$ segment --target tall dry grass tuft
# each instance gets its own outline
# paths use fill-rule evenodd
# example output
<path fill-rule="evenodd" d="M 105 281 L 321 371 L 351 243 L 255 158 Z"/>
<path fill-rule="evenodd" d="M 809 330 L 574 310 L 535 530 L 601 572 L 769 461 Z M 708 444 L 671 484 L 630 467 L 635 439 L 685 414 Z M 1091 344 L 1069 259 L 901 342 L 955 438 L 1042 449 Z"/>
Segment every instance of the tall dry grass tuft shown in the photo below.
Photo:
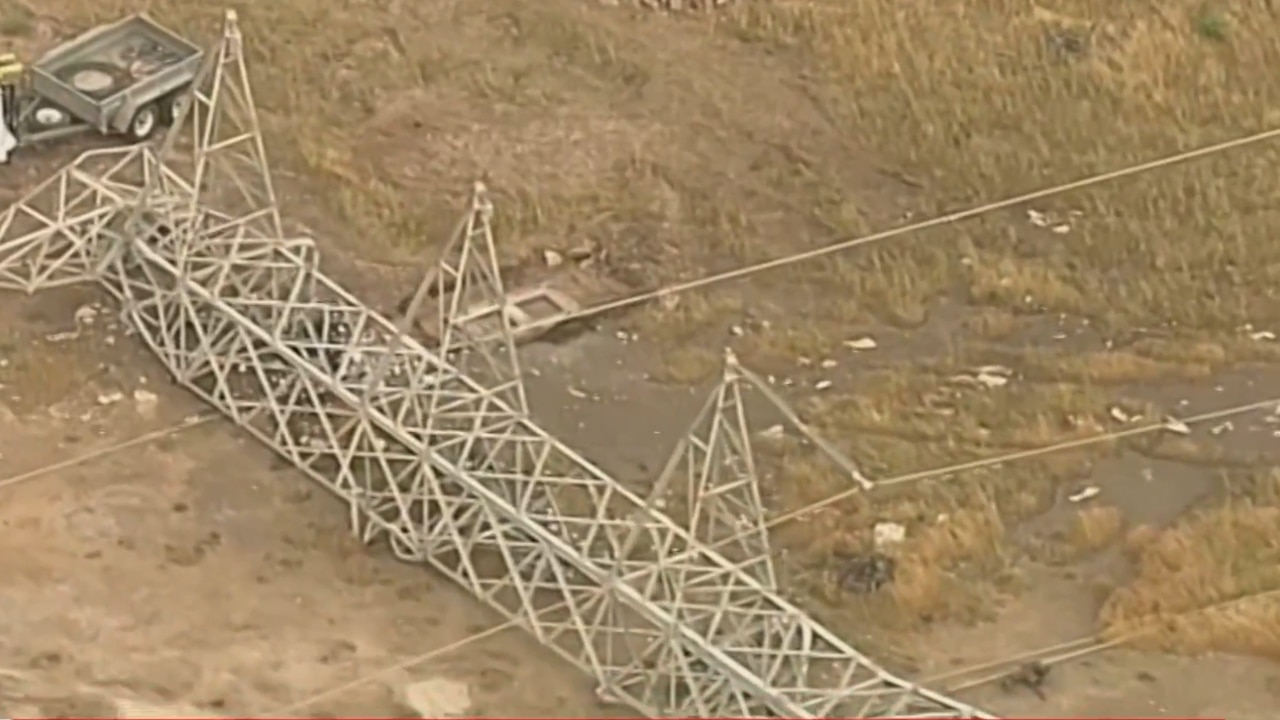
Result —
<path fill-rule="evenodd" d="M 1084 554 L 1093 553 L 1111 546 L 1121 536 L 1124 526 L 1124 515 L 1118 508 L 1106 506 L 1097 506 L 1080 510 L 1075 514 L 1074 521 L 1071 526 L 1068 541 L 1073 548 Z"/>
<path fill-rule="evenodd" d="M 1260 70 L 1280 61 L 1280 48 L 1260 29 L 1275 19 L 1271 3 L 1249 0 L 1210 12 L 1200 0 L 1123 3 L 1070 0 L 1048 4 L 999 0 L 979 6 L 961 1 L 844 3 L 836 0 L 764 0 L 746 3 L 721 26 L 743 40 L 809 49 L 833 109 L 853 134 L 926 185 L 938 208 L 991 200 L 1271 127 L 1280 117 L 1263 99 L 1280 90 L 1280 79 Z M 964 282 L 977 302 L 1091 315 L 1121 326 L 1177 320 L 1182 327 L 1225 330 L 1277 310 L 1250 290 L 1274 279 L 1256 256 L 1280 251 L 1260 248 L 1280 217 L 1266 198 L 1274 194 L 1276 142 L 1210 160 L 1054 199 L 1038 209 L 1061 218 L 1071 230 L 1058 238 L 1002 214 L 952 228 L 950 241 L 885 259 L 890 266 L 935 265 L 938 253 L 971 257 Z M 918 283 L 948 283 L 947 274 L 917 274 Z"/>
<path fill-rule="evenodd" d="M 1145 633 L 1140 641 L 1165 650 L 1193 653 L 1213 650 L 1255 653 L 1280 658 L 1280 534 L 1280 473 L 1273 472 L 1238 479 L 1228 484 L 1228 495 L 1221 506 L 1202 510 L 1164 530 L 1141 526 L 1130 533 L 1126 545 L 1135 561 L 1136 577 L 1132 583 L 1116 591 L 1103 607 L 1100 618 L 1105 635 L 1116 637 L 1138 632 Z M 1207 609 L 1255 594 L 1259 597 L 1218 610 Z"/>

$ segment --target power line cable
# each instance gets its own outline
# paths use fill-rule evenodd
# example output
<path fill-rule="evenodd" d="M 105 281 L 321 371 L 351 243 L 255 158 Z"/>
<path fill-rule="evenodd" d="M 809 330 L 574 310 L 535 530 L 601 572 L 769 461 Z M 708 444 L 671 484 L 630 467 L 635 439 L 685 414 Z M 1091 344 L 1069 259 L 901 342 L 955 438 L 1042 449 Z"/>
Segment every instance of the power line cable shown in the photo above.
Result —
<path fill-rule="evenodd" d="M 1044 448 L 1010 453 L 999 457 L 956 464 L 948 467 L 900 475 L 874 484 L 872 489 L 911 482 L 1035 457 L 1039 455 L 1079 448 L 1094 444 L 1170 429 L 1172 422 L 1164 422 L 1068 441 Z M 513 619 L 447 645 L 380 670 L 365 677 L 353 679 L 350 683 L 289 705 L 270 714 L 290 712 L 306 707 L 317 701 L 432 659 L 520 625 L 519 619 Z M 1280 406 L 1279 398 L 1207 412 L 1178 421 L 1188 426 L 1267 408 Z M 859 488 L 853 488 L 770 520 L 764 527 L 769 528 L 842 500 L 863 491 Z M 1082 654 L 1079 647 L 1092 641 L 1109 647 L 1127 642 L 1137 636 L 1132 633 L 1119 639 L 1103 641 L 1088 637 L 1035 652 L 1041 654 L 1051 651 L 1062 651 L 1063 658 L 1073 658 Z M 983 669 L 985 665 L 955 672 L 947 677 Z M 569 605 L 562 602 L 543 612 L 554 612 Z M 713 549 L 739 538 L 732 537 L 709 547 Z M 1223 606 L 1248 599 L 1247 597 L 1218 605 Z M 983 679 L 981 684 L 1003 676 Z M 1089 653 L 1106 648 L 1094 647 Z"/>
<path fill-rule="evenodd" d="M 531 323 L 531 328 L 593 316 L 660 298 L 741 278 L 912 233 L 957 222 L 1040 199 L 1104 183 L 1254 144 L 1280 136 L 1280 127 L 1088 177 L 868 235 L 832 239 L 823 247 L 801 252 L 606 302 L 568 314 Z M 879 482 L 876 486 L 887 486 L 961 472 L 1166 429 L 1167 423 L 1130 429 L 1057 444 L 1046 448 L 1013 453 L 997 458 L 960 463 L 940 469 L 910 473 Z M 157 440 L 210 421 L 217 416 L 203 416 L 194 421 L 172 426 L 71 459 L 0 480 L 0 490 L 58 470 L 76 466 L 133 447 Z M 269 714 L 284 714 L 345 691 L 389 673 L 420 663 L 519 625 L 519 620 L 511 620 L 398 664 L 274 711 Z M 773 518 L 765 526 L 772 527 L 838 502 L 861 492 L 860 487 L 852 489 Z M 1273 406 L 1280 402 L 1278 398 L 1185 419 L 1184 423 L 1191 424 Z"/>
<path fill-rule="evenodd" d="M 1141 174 L 1270 140 L 1280 136 L 1280 127 L 1249 135 L 1087 177 L 902 226 L 861 236 L 838 236 L 830 238 L 822 247 L 799 252 L 710 275 L 615 299 L 565 314 L 541 318 L 523 326 L 522 331 L 541 328 L 595 316 L 662 298 L 734 280 L 917 232 L 970 219 L 988 213 L 1013 207 L 1068 192 Z"/>

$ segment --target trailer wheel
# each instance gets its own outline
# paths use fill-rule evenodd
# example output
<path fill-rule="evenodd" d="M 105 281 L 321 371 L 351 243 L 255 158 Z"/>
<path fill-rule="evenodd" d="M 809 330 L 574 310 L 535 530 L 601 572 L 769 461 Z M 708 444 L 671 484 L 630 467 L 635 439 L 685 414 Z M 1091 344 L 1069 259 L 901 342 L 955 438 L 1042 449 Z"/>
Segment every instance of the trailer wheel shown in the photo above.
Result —
<path fill-rule="evenodd" d="M 72 119 L 69 113 L 56 105 L 43 101 L 36 104 L 30 111 L 30 117 L 36 127 L 40 130 L 46 130 L 64 127 L 71 123 Z"/>
<path fill-rule="evenodd" d="M 168 95 L 162 100 L 160 105 L 161 115 L 161 122 L 166 125 L 172 125 L 179 117 L 189 103 L 191 99 L 187 89 L 183 88 Z"/>
<path fill-rule="evenodd" d="M 150 138 L 160 124 L 159 109 L 155 103 L 150 103 L 139 108 L 135 113 L 128 126 L 127 134 L 130 139 L 136 142 L 141 142 Z"/>

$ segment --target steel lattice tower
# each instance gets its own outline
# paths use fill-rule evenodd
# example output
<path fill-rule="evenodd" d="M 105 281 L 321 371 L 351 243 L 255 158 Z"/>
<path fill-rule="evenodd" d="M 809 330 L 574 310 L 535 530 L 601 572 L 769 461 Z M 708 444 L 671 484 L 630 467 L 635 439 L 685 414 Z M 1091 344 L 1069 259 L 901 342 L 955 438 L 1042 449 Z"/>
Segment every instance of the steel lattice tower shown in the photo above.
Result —
<path fill-rule="evenodd" d="M 472 323 L 467 310 L 488 302 L 506 308 L 490 224 L 493 208 L 481 185 L 444 256 L 413 302 L 435 292 L 440 348 L 428 349 L 319 272 L 317 249 L 308 238 L 284 238 L 244 62 L 236 15 L 228 11 L 222 40 L 207 59 L 196 89 L 162 144 L 86 152 L 5 212 L 0 222 L 0 286 L 29 292 L 75 282 L 97 282 L 118 300 L 131 326 L 179 382 L 348 503 L 353 530 L 367 542 L 385 535 L 397 557 L 434 566 L 598 680 L 600 692 L 649 716 L 758 717 L 888 716 L 930 718 L 992 717 L 887 673 L 783 598 L 777 590 L 741 398 L 743 384 L 766 388 L 728 356 L 725 377 L 647 498 L 640 498 L 544 431 L 529 418 L 507 313 Z M 688 523 L 661 512 L 662 498 L 680 493 L 687 499 Z"/>

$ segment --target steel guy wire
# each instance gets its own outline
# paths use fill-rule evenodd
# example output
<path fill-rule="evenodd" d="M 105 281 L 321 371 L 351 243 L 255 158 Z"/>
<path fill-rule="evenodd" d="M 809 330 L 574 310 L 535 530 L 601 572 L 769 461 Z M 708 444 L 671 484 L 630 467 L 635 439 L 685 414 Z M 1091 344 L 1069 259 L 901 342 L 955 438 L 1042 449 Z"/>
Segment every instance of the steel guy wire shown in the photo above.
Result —
<path fill-rule="evenodd" d="M 747 277 L 760 273 L 929 229 L 970 219 L 985 214 L 1053 196 L 1195 160 L 1280 137 L 1280 127 L 1174 154 L 1015 196 L 890 229 L 859 236 L 838 236 L 830 238 L 820 247 L 767 260 L 726 271 L 618 298 L 562 315 L 550 316 L 533 321 L 523 328 L 528 329 L 540 328 L 589 317 L 717 284 Z"/>

